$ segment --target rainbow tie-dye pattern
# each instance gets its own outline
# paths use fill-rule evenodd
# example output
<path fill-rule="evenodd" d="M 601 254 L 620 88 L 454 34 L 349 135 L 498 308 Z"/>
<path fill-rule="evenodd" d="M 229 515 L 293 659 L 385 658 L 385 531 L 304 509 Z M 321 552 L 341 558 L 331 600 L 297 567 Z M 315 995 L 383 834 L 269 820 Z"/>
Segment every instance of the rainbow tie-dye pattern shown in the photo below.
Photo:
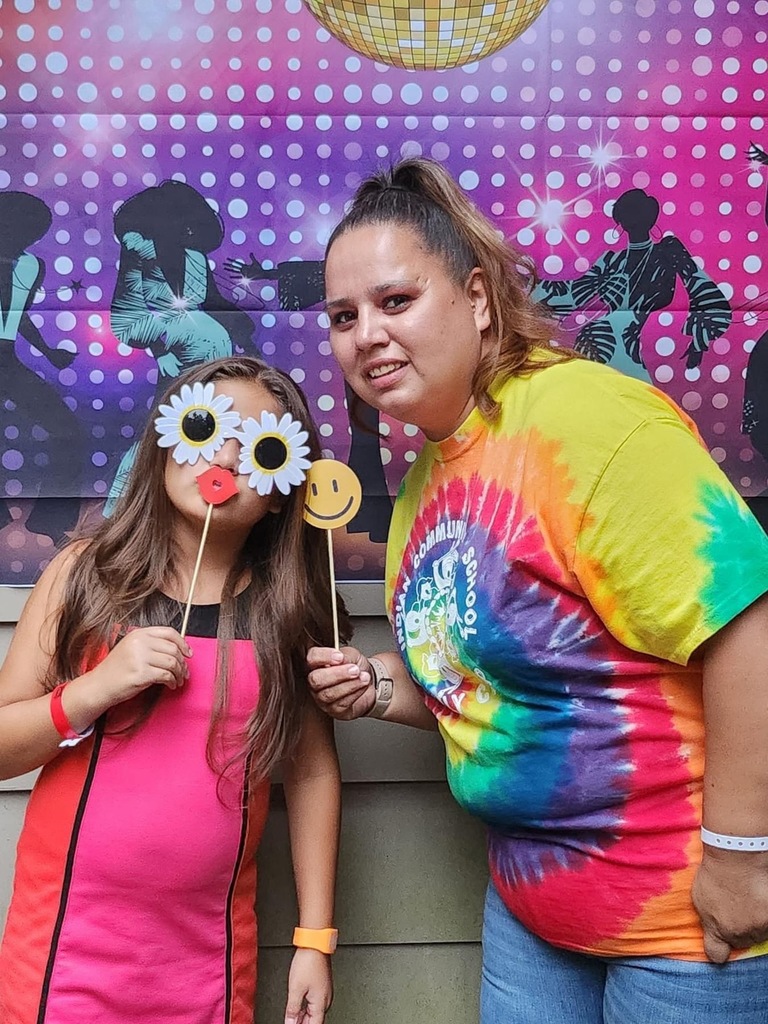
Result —
<path fill-rule="evenodd" d="M 389 612 L 401 652 L 438 719 L 446 747 L 449 785 L 459 803 L 488 824 L 491 875 L 510 910 L 535 933 L 556 945 L 600 955 L 657 955 L 704 960 L 701 928 L 690 900 L 690 888 L 701 851 L 699 837 L 703 761 L 702 664 L 694 652 L 708 638 L 768 589 L 768 539 L 701 443 L 691 423 L 664 394 L 587 360 L 552 364 L 496 388 L 502 415 L 489 427 L 476 409 L 451 439 L 426 445 L 401 486 L 391 529 L 387 571 Z"/>

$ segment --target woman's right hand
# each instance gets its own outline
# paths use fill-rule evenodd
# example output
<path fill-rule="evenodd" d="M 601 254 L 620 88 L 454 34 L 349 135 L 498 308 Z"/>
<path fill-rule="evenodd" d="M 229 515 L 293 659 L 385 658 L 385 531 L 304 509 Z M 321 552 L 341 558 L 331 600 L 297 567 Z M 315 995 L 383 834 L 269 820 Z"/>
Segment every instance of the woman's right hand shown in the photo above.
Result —
<path fill-rule="evenodd" d="M 340 651 L 333 648 L 312 647 L 307 653 L 307 663 L 310 671 L 308 677 L 311 694 L 320 709 L 333 718 L 346 721 L 357 719 L 368 714 L 376 701 L 374 682 L 369 662 L 356 648 L 342 647 Z"/>
<path fill-rule="evenodd" d="M 89 673 L 102 699 L 109 702 L 110 707 L 133 698 L 153 684 L 160 684 L 174 690 L 182 686 L 189 674 L 186 659 L 192 655 L 192 651 L 184 638 L 174 628 L 162 626 L 151 626 L 133 629 L 117 643 L 104 660 Z"/>

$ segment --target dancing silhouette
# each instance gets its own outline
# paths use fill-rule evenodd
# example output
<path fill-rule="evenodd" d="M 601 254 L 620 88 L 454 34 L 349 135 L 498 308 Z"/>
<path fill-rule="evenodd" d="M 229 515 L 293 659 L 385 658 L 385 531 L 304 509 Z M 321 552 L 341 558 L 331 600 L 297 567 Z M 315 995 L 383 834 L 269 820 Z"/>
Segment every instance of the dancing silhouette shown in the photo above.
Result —
<path fill-rule="evenodd" d="M 46 535 L 57 541 L 76 524 L 80 507 L 80 494 L 82 437 L 78 421 L 54 387 L 20 360 L 17 347 L 19 338 L 42 354 L 55 371 L 63 370 L 75 360 L 76 353 L 50 346 L 29 315 L 29 310 L 46 272 L 44 261 L 28 250 L 48 232 L 52 222 L 51 212 L 42 200 L 28 193 L 0 191 L 0 429 L 5 440 L 5 448 L 0 466 L 0 495 L 36 499 L 25 525 L 32 532 Z M 11 518 L 6 500 L 0 513 L 0 526 L 8 524 Z"/>
<path fill-rule="evenodd" d="M 680 240 L 671 234 L 654 241 L 650 234 L 659 216 L 659 201 L 641 189 L 631 189 L 620 195 L 614 204 L 612 214 L 615 223 L 628 237 L 627 247 L 615 251 L 609 249 L 581 276 L 574 279 L 540 281 L 533 296 L 554 313 L 564 315 L 586 307 L 596 314 L 578 331 L 573 348 L 591 359 L 614 366 L 629 375 L 651 381 L 642 356 L 641 332 L 650 315 L 671 306 L 678 277 L 688 294 L 688 313 L 682 331 L 691 338 L 683 356 L 689 369 L 698 367 L 710 343 L 725 332 L 731 321 L 731 307 L 724 293 L 698 265 Z"/>
<path fill-rule="evenodd" d="M 120 260 L 111 309 L 111 327 L 116 338 L 125 345 L 148 350 L 156 360 L 158 371 L 157 394 L 164 392 L 171 380 L 191 366 L 242 351 L 256 351 L 253 339 L 255 324 L 248 315 L 219 292 L 207 256 L 221 245 L 224 235 L 223 221 L 198 192 L 186 183 L 170 180 L 134 195 L 115 212 L 114 232 L 120 243 Z M 135 444 L 121 459 L 104 511 L 109 516 L 135 459 Z"/>

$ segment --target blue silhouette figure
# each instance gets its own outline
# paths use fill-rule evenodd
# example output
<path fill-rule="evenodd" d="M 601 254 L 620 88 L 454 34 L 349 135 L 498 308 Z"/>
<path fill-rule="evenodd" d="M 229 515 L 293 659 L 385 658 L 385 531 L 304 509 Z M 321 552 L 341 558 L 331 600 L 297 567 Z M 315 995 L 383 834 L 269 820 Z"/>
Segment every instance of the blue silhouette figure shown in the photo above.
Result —
<path fill-rule="evenodd" d="M 183 182 L 169 180 L 134 195 L 116 211 L 113 230 L 120 243 L 120 260 L 109 320 L 116 339 L 127 345 L 148 350 L 158 363 L 157 396 L 166 390 L 169 382 L 191 366 L 254 348 L 253 337 L 255 326 L 250 317 L 222 295 L 217 286 L 207 256 L 221 245 L 224 235 L 223 221 L 195 189 Z M 121 459 L 103 514 L 110 515 L 135 459 L 135 444 Z"/>

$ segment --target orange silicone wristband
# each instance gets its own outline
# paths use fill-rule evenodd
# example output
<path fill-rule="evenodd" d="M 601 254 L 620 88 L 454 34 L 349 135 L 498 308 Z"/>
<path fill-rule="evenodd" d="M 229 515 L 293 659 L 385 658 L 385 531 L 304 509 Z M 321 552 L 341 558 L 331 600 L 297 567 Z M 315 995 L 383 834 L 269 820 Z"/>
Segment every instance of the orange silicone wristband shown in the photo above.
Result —
<path fill-rule="evenodd" d="M 338 938 L 338 930 L 334 928 L 315 929 L 296 927 L 293 936 L 293 945 L 299 948 L 313 949 L 326 954 L 333 954 L 337 948 Z"/>

